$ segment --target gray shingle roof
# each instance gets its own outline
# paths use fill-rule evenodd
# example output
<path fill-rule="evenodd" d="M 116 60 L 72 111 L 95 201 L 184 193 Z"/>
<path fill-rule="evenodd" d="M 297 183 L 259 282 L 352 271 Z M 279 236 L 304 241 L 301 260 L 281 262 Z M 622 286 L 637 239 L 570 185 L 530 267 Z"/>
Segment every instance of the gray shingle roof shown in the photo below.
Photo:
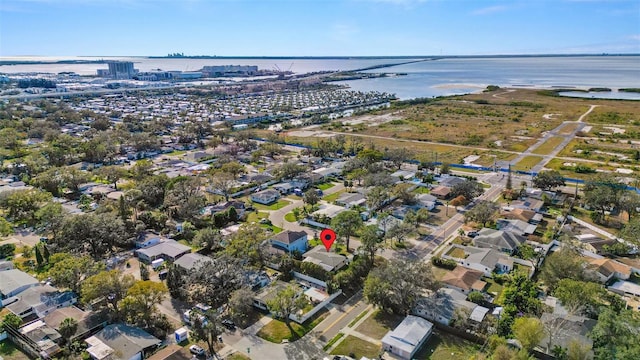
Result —
<path fill-rule="evenodd" d="M 38 280 L 32 276 L 25 273 L 19 270 L 15 269 L 0 272 L 0 293 L 5 296 L 22 287 L 26 285 L 32 285 L 39 284 Z"/>

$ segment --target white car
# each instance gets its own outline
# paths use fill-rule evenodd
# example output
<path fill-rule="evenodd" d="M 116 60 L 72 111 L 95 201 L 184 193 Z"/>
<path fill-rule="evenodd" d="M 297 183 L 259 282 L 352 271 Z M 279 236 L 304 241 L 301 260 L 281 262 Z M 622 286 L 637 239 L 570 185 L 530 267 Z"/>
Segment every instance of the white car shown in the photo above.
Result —
<path fill-rule="evenodd" d="M 204 356 L 205 354 L 205 350 L 199 346 L 197 345 L 192 345 L 189 347 L 189 351 L 193 354 L 199 356 Z"/>

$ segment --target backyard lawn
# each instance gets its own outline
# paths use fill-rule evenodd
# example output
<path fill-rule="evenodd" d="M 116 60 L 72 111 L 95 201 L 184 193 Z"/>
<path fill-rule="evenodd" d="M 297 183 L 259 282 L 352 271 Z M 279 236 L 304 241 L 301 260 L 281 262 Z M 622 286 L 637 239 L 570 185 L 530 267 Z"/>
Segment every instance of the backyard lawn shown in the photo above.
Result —
<path fill-rule="evenodd" d="M 5 341 L 0 342 L 0 357 L 9 360 L 29 360 L 29 357 L 18 349 L 12 342 L 8 340 L 3 340 Z"/>
<path fill-rule="evenodd" d="M 471 358 L 478 353 L 480 346 L 471 342 L 447 333 L 439 332 L 434 332 L 430 338 L 420 351 L 415 355 L 415 359 L 426 360 L 426 359 L 441 360 L 466 360 Z"/>
<path fill-rule="evenodd" d="M 401 316 L 388 314 L 381 310 L 377 310 L 361 324 L 356 330 L 363 334 L 371 337 L 375 339 L 381 339 L 388 331 L 393 329 L 398 326 L 403 319 Z"/>
<path fill-rule="evenodd" d="M 363 357 L 373 358 L 377 358 L 381 350 L 381 347 L 359 338 L 351 335 L 349 335 L 340 343 L 336 347 L 331 353 L 333 355 L 345 355 L 349 356 L 351 354 L 355 355 L 355 359 L 359 359 Z"/>
<path fill-rule="evenodd" d="M 455 258 L 464 259 L 468 256 L 467 255 L 464 251 L 463 249 L 457 247 L 453 247 L 444 255 L 447 255 Z"/>
<path fill-rule="evenodd" d="M 290 330 L 284 322 L 279 320 L 274 319 L 258 331 L 257 335 L 265 340 L 276 343 L 280 343 L 284 340 L 293 341 L 299 339 L 310 331 L 323 320 L 328 316 L 328 312 L 326 310 L 322 310 L 311 318 L 301 325 L 292 321 L 290 324 L 296 334 L 292 334 Z"/>

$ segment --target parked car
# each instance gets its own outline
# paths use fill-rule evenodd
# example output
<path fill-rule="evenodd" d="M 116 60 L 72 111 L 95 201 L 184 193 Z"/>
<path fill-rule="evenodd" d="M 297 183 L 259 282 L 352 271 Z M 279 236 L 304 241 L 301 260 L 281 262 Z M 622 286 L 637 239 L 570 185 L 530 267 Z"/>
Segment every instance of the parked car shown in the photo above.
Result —
<path fill-rule="evenodd" d="M 221 324 L 227 328 L 227 329 L 231 331 L 235 331 L 236 327 L 232 320 L 227 319 L 223 319 L 221 323 L 223 323 Z"/>
<path fill-rule="evenodd" d="M 205 350 L 199 346 L 197 345 L 192 345 L 189 347 L 189 351 L 193 354 L 199 356 L 204 356 L 205 354 Z"/>
<path fill-rule="evenodd" d="M 478 232 L 474 231 L 470 231 L 472 232 L 468 232 L 467 235 L 468 237 L 473 238 L 477 236 L 478 236 Z"/>

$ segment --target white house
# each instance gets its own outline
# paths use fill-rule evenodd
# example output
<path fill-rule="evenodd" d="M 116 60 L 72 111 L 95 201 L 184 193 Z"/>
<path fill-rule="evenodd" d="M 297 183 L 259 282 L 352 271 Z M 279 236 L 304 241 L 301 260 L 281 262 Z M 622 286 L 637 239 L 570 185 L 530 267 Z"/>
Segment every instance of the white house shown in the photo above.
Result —
<path fill-rule="evenodd" d="M 141 329 L 122 324 L 113 324 L 107 326 L 102 330 L 93 336 L 89 337 L 85 341 L 89 346 L 86 350 L 94 360 L 102 360 L 106 359 L 113 360 L 141 360 L 152 350 L 161 344 L 161 340 L 158 339 Z"/>
<path fill-rule="evenodd" d="M 271 204 L 277 201 L 280 197 L 280 193 L 276 190 L 270 189 L 251 194 L 250 198 L 254 202 L 265 205 Z"/>
<path fill-rule="evenodd" d="M 382 339 L 382 346 L 384 350 L 402 359 L 410 360 L 416 354 L 432 333 L 433 329 L 433 324 L 425 319 L 413 315 L 409 315 L 393 330 L 388 332 Z"/>
<path fill-rule="evenodd" d="M 19 294 L 29 288 L 34 287 L 39 285 L 39 281 L 34 277 L 16 269 L 10 269 L 12 270 L 0 271 L 0 300 L 3 300 Z"/>
<path fill-rule="evenodd" d="M 614 278 L 622 280 L 627 280 L 631 275 L 632 271 L 631 267 L 614 260 L 605 258 L 596 259 L 592 258 L 587 258 L 587 269 L 596 276 L 601 283 L 605 283 Z"/>
<path fill-rule="evenodd" d="M 38 318 L 43 318 L 51 312 L 57 309 L 73 305 L 77 302 L 77 297 L 72 291 L 61 291 L 49 285 L 43 285 L 29 288 L 12 298 L 7 299 L 6 301 L 15 301 L 7 305 L 7 309 L 23 319 L 35 314 Z"/>

